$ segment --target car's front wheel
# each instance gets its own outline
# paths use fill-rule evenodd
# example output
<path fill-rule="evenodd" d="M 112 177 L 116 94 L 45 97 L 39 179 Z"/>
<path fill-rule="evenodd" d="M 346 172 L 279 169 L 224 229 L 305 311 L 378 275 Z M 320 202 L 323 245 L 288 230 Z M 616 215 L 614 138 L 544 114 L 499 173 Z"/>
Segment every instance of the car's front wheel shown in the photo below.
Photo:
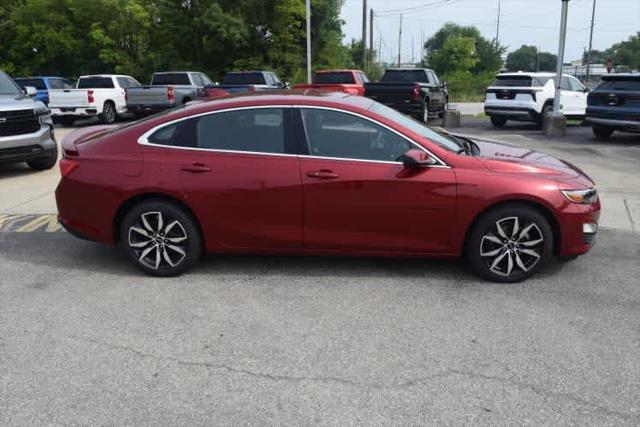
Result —
<path fill-rule="evenodd" d="M 196 222 L 190 213 L 177 204 L 162 200 L 150 200 L 136 205 L 125 214 L 120 224 L 120 244 L 132 262 L 139 268 L 150 275 L 163 276 L 173 276 L 181 273 L 194 265 L 200 257 L 202 252 L 202 238 Z"/>
<path fill-rule="evenodd" d="M 481 217 L 476 223 L 470 233 L 465 250 L 466 257 L 474 271 L 483 277 L 496 282 L 516 282 L 526 279 L 544 266 L 552 256 L 553 250 L 553 232 L 548 220 L 540 212 L 528 206 L 520 205 L 506 205 L 490 211 Z"/>

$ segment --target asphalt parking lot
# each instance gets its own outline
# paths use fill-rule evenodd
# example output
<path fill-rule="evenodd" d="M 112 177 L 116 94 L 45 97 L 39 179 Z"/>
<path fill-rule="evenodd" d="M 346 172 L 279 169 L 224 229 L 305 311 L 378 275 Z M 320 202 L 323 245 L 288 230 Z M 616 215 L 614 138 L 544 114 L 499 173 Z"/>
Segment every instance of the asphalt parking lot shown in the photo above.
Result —
<path fill-rule="evenodd" d="M 55 223 L 53 194 L 59 171 L 33 172 L 19 164 L 0 167 L 0 424 L 164 424 L 179 425 L 224 424 L 512 424 L 639 425 L 640 412 L 640 136 L 619 134 L 606 142 L 594 141 L 588 128 L 571 127 L 566 138 L 550 140 L 528 125 L 511 125 L 494 131 L 486 119 L 466 117 L 460 132 L 534 148 L 571 161 L 596 180 L 604 205 L 597 246 L 587 255 L 566 263 L 556 263 L 542 274 L 520 284 L 503 285 L 480 281 L 459 262 L 378 259 L 244 256 L 209 257 L 189 273 L 179 278 L 161 279 L 143 276 L 113 249 L 72 238 Z M 58 140 L 70 130 L 57 128 Z"/>

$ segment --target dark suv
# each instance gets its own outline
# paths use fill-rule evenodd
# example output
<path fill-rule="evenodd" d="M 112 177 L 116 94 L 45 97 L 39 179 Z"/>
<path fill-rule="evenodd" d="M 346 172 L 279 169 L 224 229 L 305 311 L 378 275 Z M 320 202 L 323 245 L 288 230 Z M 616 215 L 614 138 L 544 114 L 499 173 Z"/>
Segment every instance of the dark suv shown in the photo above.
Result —
<path fill-rule="evenodd" d="M 634 74 L 616 74 L 603 76 L 601 84 L 588 95 L 585 123 L 592 125 L 593 131 L 596 137 L 606 139 L 616 130 L 634 132 L 640 132 L 640 73 Z"/>

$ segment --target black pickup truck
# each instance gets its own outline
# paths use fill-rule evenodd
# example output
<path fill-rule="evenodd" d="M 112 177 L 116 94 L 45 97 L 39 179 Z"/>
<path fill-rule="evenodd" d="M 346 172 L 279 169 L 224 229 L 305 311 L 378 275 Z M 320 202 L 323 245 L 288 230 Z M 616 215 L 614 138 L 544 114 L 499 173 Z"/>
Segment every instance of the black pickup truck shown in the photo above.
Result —
<path fill-rule="evenodd" d="M 402 68 L 386 70 L 380 81 L 373 83 L 365 83 L 365 96 L 375 100 L 426 123 L 430 115 L 437 115 L 442 118 L 448 102 L 448 92 L 445 84 L 441 82 L 433 70 L 424 68 Z"/>

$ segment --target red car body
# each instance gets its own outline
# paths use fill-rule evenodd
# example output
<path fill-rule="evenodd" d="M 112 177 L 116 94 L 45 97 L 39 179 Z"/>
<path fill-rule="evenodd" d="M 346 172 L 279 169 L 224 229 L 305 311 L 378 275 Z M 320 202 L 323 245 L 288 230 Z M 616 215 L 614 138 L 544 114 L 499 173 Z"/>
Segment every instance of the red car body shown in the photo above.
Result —
<path fill-rule="evenodd" d="M 333 92 L 341 92 L 353 95 L 364 96 L 365 93 L 364 84 L 368 79 L 362 70 L 325 70 L 316 72 L 312 84 L 295 84 L 292 89 L 305 90 L 317 90 Z M 321 83 L 320 79 L 331 79 L 332 77 L 345 83 Z"/>
<path fill-rule="evenodd" d="M 585 174 L 570 164 L 531 150 L 507 145 L 478 141 L 479 155 L 471 156 L 452 152 L 369 109 L 374 102 L 366 98 L 332 94 L 301 95 L 293 92 L 288 94 L 262 93 L 203 101 L 116 129 L 104 127 L 78 129 L 63 140 L 62 178 L 56 191 L 60 222 L 76 235 L 107 244 L 117 244 L 119 222 L 127 209 L 137 202 L 152 197 L 169 198 L 189 210 L 198 221 L 206 252 L 221 253 L 243 252 L 336 254 L 454 258 L 461 255 L 470 228 L 482 213 L 505 202 L 517 202 L 544 212 L 554 231 L 554 252 L 563 256 L 583 255 L 593 243 L 584 239 L 583 223 L 597 223 L 600 210 L 599 201 L 589 204 L 571 203 L 559 190 L 591 188 L 594 184 Z M 367 118 L 409 138 L 441 162 L 436 167 L 408 171 L 400 162 L 334 159 L 292 152 L 283 155 L 157 146 L 143 143 L 141 137 L 164 123 L 218 111 L 270 106 L 334 109 Z M 293 139 L 305 138 L 303 134 L 287 128 Z"/>

